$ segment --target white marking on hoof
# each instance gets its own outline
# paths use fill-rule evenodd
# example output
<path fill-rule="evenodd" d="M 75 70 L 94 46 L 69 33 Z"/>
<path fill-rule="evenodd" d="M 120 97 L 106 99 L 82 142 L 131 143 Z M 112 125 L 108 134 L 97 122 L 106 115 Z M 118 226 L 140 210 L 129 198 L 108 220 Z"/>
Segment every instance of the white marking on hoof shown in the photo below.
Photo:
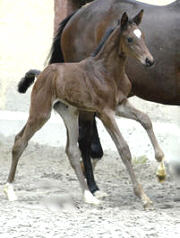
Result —
<path fill-rule="evenodd" d="M 86 190 L 85 189 L 84 196 L 84 201 L 87 203 L 98 205 L 102 202 L 100 201 L 95 197 L 94 197 L 90 191 Z"/>
<path fill-rule="evenodd" d="M 94 195 L 97 199 L 101 199 L 109 196 L 108 195 L 108 194 L 102 191 L 99 191 L 99 190 L 95 192 Z"/>
<path fill-rule="evenodd" d="M 6 195 L 9 201 L 14 201 L 18 199 L 14 191 L 13 186 L 12 184 L 8 183 L 7 183 L 4 188 L 4 192 Z"/>
<path fill-rule="evenodd" d="M 142 33 L 141 32 L 139 29 L 135 29 L 133 32 L 137 38 L 141 38 Z"/>

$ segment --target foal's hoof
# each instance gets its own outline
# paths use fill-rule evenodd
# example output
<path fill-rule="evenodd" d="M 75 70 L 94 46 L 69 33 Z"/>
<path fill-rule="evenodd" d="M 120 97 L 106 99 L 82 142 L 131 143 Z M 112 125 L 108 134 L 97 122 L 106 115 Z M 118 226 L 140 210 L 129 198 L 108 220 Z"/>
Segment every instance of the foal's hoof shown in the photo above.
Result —
<path fill-rule="evenodd" d="M 166 171 L 164 163 L 164 161 L 162 161 L 158 167 L 157 172 L 156 170 L 156 175 L 158 179 L 159 182 L 164 182 L 166 177 Z"/>
<path fill-rule="evenodd" d="M 7 197 L 9 201 L 16 201 L 18 199 L 14 191 L 13 186 L 12 184 L 8 183 L 7 183 L 4 188 L 4 192 Z"/>
<path fill-rule="evenodd" d="M 161 184 L 162 183 L 165 181 L 166 177 L 166 175 L 157 175 L 158 180 Z"/>
<path fill-rule="evenodd" d="M 84 200 L 85 202 L 91 204 L 98 205 L 102 202 L 95 197 L 95 195 L 94 197 L 90 191 L 86 190 L 84 193 Z"/>
<path fill-rule="evenodd" d="M 154 210 L 153 203 L 150 199 L 148 201 L 144 202 L 144 204 L 143 205 L 145 210 Z"/>
<path fill-rule="evenodd" d="M 143 194 L 142 198 L 143 206 L 145 210 L 152 210 L 153 208 L 153 203 L 150 199 L 146 194 Z"/>
<path fill-rule="evenodd" d="M 98 190 L 95 192 L 94 191 L 94 196 L 98 199 L 102 199 L 108 196 L 108 194 L 102 191 Z"/>

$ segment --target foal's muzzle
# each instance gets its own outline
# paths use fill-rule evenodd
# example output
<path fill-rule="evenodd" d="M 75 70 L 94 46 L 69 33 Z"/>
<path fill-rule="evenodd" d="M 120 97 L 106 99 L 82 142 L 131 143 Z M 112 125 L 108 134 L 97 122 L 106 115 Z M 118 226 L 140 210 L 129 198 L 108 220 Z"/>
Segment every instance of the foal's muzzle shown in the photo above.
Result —
<path fill-rule="evenodd" d="M 150 67 L 154 64 L 154 60 L 150 60 L 149 58 L 146 58 L 145 63 L 146 67 Z"/>

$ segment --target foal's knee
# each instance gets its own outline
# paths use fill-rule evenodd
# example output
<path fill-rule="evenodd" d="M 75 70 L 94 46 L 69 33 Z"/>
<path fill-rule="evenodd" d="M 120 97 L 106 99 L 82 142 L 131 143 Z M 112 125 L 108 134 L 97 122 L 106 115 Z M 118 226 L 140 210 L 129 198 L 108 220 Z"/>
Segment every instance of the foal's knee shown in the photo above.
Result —
<path fill-rule="evenodd" d="M 21 140 L 18 135 L 17 137 L 16 135 L 15 140 L 12 150 L 12 157 L 13 159 L 19 157 L 19 156 L 23 151 L 27 145 L 27 143 L 25 143 L 22 141 Z"/>
<path fill-rule="evenodd" d="M 15 144 L 21 137 L 18 133 L 15 137 L 14 142 L 14 146 Z"/>
<path fill-rule="evenodd" d="M 18 145 L 17 145 L 15 143 L 12 149 L 12 158 L 18 157 L 17 156 L 19 152 L 20 148 Z"/>
<path fill-rule="evenodd" d="M 145 129 L 148 130 L 152 129 L 152 123 L 148 115 L 142 112 L 141 113 L 138 117 L 138 121 L 142 124 Z"/>
<path fill-rule="evenodd" d="M 125 159 L 129 161 L 133 160 L 132 159 L 129 147 L 126 143 L 120 145 L 121 156 L 123 160 Z"/>

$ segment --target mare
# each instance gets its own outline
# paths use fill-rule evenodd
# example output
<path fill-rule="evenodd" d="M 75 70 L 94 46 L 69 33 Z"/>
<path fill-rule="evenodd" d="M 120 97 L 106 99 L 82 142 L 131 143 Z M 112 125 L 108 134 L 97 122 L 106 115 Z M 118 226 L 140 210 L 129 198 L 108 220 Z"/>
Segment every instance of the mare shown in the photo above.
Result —
<path fill-rule="evenodd" d="M 5 190 L 9 200 L 17 199 L 13 187 L 13 183 L 18 162 L 20 157 L 27 146 L 28 142 L 35 133 L 47 122 L 50 117 L 53 106 L 63 119 L 67 132 L 67 139 L 66 152 L 71 164 L 74 169 L 81 186 L 84 200 L 89 203 L 99 203 L 98 199 L 92 195 L 88 188 L 83 175 L 80 164 L 80 152 L 77 144 L 78 140 L 78 121 L 79 111 L 87 111 L 95 113 L 100 119 L 111 136 L 131 178 L 135 194 L 140 198 L 145 208 L 148 208 L 152 203 L 137 180 L 131 162 L 131 154 L 128 145 L 122 136 L 117 125 L 115 118 L 115 114 L 133 119 L 139 121 L 146 131 L 154 148 L 156 160 L 162 163 L 164 155 L 159 146 L 153 131 L 151 122 L 147 115 L 137 110 L 129 103 L 127 98 L 131 89 L 131 83 L 125 71 L 125 65 L 127 56 L 131 56 L 142 64 L 148 67 L 152 66 L 154 61 L 152 56 L 145 44 L 143 32 L 138 27 L 144 14 L 142 9 L 134 18 L 129 20 L 125 12 L 121 19 L 103 39 L 99 46 L 91 56 L 77 63 L 59 63 L 51 64 L 44 69 L 38 77 L 32 89 L 30 111 L 28 119 L 22 130 L 16 135 L 14 144 L 12 150 L 12 162 Z M 19 89 L 23 88 L 24 92 L 34 82 L 34 78 L 23 78 L 18 85 Z"/>
<path fill-rule="evenodd" d="M 176 1 L 170 5 L 164 6 L 155 6 L 132 0 L 96 0 L 69 16 L 60 24 L 59 29 L 53 43 L 52 48 L 51 55 L 49 63 L 62 62 L 77 62 L 87 57 L 98 45 L 106 31 L 115 25 L 118 19 L 122 15 L 123 11 L 127 11 L 131 13 L 136 10 L 144 9 L 146 13 L 142 25 L 147 38 L 146 42 L 152 53 L 156 62 L 155 66 L 147 69 L 140 65 L 130 59 L 128 61 L 126 70 L 132 85 L 131 91 L 129 93 L 128 97 L 135 95 L 146 100 L 169 105 L 180 105 L 180 41 L 179 37 L 180 27 L 180 1 Z M 80 113 L 79 130 L 80 134 L 79 139 L 79 145 L 82 155 L 85 167 L 85 173 L 90 190 L 94 193 L 99 190 L 95 182 L 92 169 L 90 158 L 101 158 L 103 154 L 98 135 L 93 113 Z M 28 72 L 25 77 L 34 77 L 36 73 L 32 72 Z"/>

